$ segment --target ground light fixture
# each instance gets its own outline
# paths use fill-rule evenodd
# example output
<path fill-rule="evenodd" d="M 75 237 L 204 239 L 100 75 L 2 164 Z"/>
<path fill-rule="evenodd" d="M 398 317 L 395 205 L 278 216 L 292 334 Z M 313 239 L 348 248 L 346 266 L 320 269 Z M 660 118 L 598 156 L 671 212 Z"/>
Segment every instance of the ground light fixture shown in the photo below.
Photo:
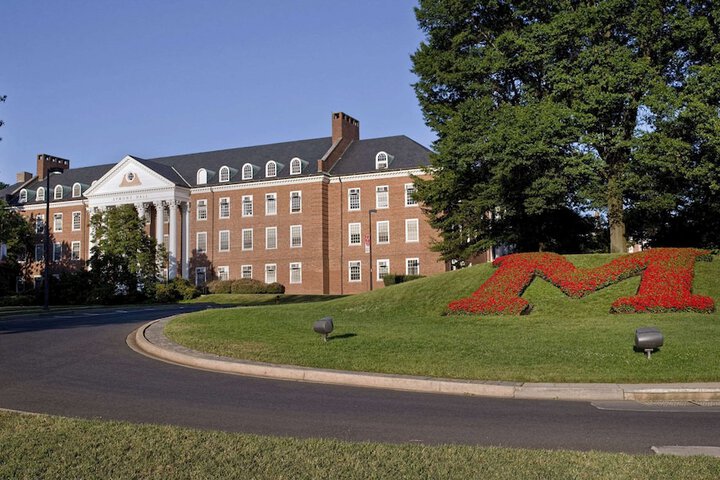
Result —
<path fill-rule="evenodd" d="M 50 179 L 51 175 L 59 174 L 64 170 L 60 168 L 51 168 L 46 169 L 46 188 L 45 192 L 46 208 L 45 221 L 44 252 L 45 256 L 44 261 L 44 277 L 43 281 L 44 285 L 44 299 L 43 310 L 49 310 L 49 286 L 50 254 L 51 252 L 49 243 L 50 239 L 49 226 L 50 228 Z"/>
<path fill-rule="evenodd" d="M 330 317 L 325 317 L 321 319 L 314 322 L 313 326 L 313 330 L 317 333 L 322 335 L 325 342 L 329 341 L 328 340 L 328 335 L 334 330 L 333 319 Z"/>
<path fill-rule="evenodd" d="M 651 357 L 651 353 L 663 346 L 664 340 L 663 334 L 655 327 L 642 327 L 635 330 L 635 351 L 644 351 L 648 359 Z"/>

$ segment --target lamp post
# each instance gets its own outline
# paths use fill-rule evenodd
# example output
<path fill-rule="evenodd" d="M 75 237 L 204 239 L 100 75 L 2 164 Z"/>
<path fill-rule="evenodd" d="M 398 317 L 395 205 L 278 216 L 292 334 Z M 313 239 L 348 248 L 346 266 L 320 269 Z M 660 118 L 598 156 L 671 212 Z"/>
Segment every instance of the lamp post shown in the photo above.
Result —
<path fill-rule="evenodd" d="M 50 256 L 50 248 L 49 244 L 50 238 L 49 228 L 50 220 L 50 176 L 54 174 L 60 174 L 63 170 L 59 168 L 48 168 L 46 172 L 46 185 L 45 198 L 46 202 L 45 225 L 45 237 L 44 241 L 45 245 L 44 272 L 44 301 L 43 310 L 49 310 L 49 278 Z"/>
<path fill-rule="evenodd" d="M 368 212 L 369 239 L 369 251 L 368 249 L 369 257 L 369 290 L 372 291 L 373 289 L 373 275 L 372 242 L 372 214 L 377 213 L 377 209 L 369 209 Z"/>

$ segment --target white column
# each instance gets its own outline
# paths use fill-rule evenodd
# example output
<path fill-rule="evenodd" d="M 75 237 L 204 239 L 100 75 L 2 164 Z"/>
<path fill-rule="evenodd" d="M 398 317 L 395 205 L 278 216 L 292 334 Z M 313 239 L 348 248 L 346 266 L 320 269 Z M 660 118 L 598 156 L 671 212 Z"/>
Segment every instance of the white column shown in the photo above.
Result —
<path fill-rule="evenodd" d="M 178 203 L 174 200 L 169 202 L 169 236 L 168 255 L 169 259 L 168 266 L 168 279 L 173 280 L 177 275 L 177 215 Z"/>
<path fill-rule="evenodd" d="M 190 209 L 188 202 L 182 202 L 181 205 L 182 239 L 181 238 L 182 246 L 182 277 L 189 280 L 190 243 L 189 222 Z"/>
<path fill-rule="evenodd" d="M 88 236 L 88 259 L 92 258 L 92 248 L 96 245 L 95 238 L 95 229 L 92 225 L 91 221 L 94 214 L 97 209 L 94 207 L 89 207 L 86 209 L 87 213 L 87 219 L 89 227 Z"/>
<path fill-rule="evenodd" d="M 145 220 L 145 215 L 146 211 L 144 203 L 135 203 L 134 205 L 137 211 L 139 219 Z"/>
<path fill-rule="evenodd" d="M 155 234 L 157 244 L 160 245 L 163 243 L 164 227 L 164 209 L 163 202 L 154 202 L 156 213 L 156 226 L 156 236 Z"/>

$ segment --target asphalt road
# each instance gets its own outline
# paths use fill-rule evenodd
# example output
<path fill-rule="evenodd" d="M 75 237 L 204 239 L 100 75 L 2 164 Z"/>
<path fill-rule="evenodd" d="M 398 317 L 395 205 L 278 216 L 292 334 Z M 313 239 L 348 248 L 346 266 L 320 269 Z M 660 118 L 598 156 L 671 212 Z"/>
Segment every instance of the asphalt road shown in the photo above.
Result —
<path fill-rule="evenodd" d="M 668 412 L 600 410 L 585 402 L 511 400 L 412 393 L 267 380 L 190 369 L 153 360 L 132 351 L 125 343 L 127 335 L 144 322 L 178 313 L 178 306 L 141 309 L 109 309 L 0 320 L 0 408 L 76 417 L 110 419 L 272 435 L 333 438 L 355 441 L 446 443 L 558 449 L 618 451 L 649 454 L 652 445 L 720 446 L 720 414 L 716 411 Z"/>

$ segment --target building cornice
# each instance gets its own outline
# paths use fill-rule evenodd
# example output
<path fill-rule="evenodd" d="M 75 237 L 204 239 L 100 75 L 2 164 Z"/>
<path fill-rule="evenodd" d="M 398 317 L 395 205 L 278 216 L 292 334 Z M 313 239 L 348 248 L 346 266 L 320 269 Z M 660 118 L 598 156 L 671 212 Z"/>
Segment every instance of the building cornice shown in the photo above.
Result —
<path fill-rule="evenodd" d="M 418 176 L 426 173 L 423 169 L 416 169 L 381 171 L 362 174 L 352 174 L 336 176 L 332 176 L 330 179 L 330 183 L 336 183 L 340 182 L 345 183 L 356 181 L 362 181 L 383 179 L 405 177 L 412 175 Z"/>
<path fill-rule="evenodd" d="M 249 183 L 237 183 L 225 185 L 217 185 L 202 187 L 196 187 L 191 189 L 191 194 L 201 194 L 215 192 L 223 192 L 271 187 L 289 185 L 317 183 L 323 182 L 325 177 L 321 174 L 307 177 L 286 178 L 267 181 L 261 181 Z"/>

